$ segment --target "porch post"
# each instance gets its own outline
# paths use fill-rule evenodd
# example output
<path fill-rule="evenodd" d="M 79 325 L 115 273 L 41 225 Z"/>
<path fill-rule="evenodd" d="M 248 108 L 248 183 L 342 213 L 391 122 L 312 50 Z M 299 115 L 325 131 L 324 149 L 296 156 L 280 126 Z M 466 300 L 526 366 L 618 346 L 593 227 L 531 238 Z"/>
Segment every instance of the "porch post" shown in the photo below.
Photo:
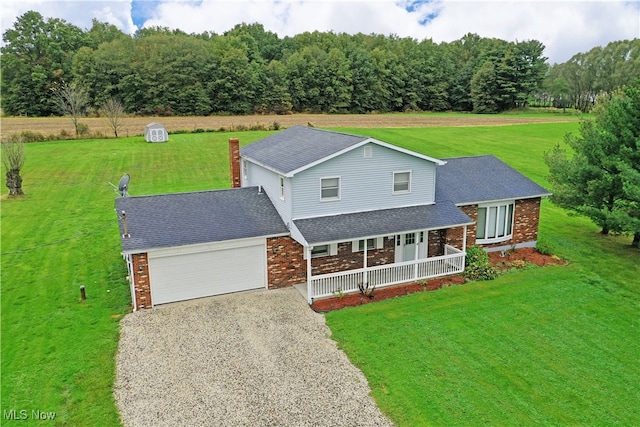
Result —
<path fill-rule="evenodd" d="M 466 252 L 467 233 L 467 225 L 464 225 L 463 240 L 463 244 L 462 251 L 465 252 Z"/>
<path fill-rule="evenodd" d="M 367 241 L 365 238 L 364 245 L 364 251 L 363 270 L 363 285 L 365 285 L 368 281 L 367 262 L 367 252 L 368 254 L 367 247 Z"/>
<path fill-rule="evenodd" d="M 417 262 L 419 258 L 419 238 L 418 240 L 419 235 L 418 232 L 415 232 L 414 235 L 415 252 L 414 259 L 414 279 L 417 280 L 418 278 L 418 264 Z"/>
<path fill-rule="evenodd" d="M 311 279 L 312 277 L 311 254 L 311 247 L 305 245 L 304 250 L 306 254 L 307 278 L 307 290 L 308 304 L 311 305 L 313 301 L 313 288 Z"/>

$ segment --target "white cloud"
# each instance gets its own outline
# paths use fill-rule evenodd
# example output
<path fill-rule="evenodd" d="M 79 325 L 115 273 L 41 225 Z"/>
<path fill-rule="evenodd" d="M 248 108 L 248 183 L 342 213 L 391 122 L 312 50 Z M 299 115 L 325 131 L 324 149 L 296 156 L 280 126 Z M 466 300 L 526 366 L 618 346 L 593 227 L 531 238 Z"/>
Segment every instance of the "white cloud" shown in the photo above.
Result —
<path fill-rule="evenodd" d="M 0 6 L 0 28 L 3 34 L 8 29 L 12 28 L 20 16 L 29 11 L 33 10 L 39 12 L 45 20 L 51 18 L 60 18 L 83 29 L 89 29 L 92 25 L 92 19 L 95 18 L 102 22 L 106 22 L 114 25 L 126 33 L 133 33 L 136 29 L 131 18 L 131 0 L 57 0 L 24 0 L 20 1 L 10 0 L 4 0 Z"/>
<path fill-rule="evenodd" d="M 442 7 L 438 18 L 428 25 L 428 31 L 435 41 L 449 41 L 458 39 L 468 32 L 476 33 L 484 37 L 495 37 L 511 41 L 537 39 L 546 46 L 545 55 L 553 62 L 564 62 L 576 53 L 585 52 L 598 45 L 605 45 L 612 41 L 636 38 L 640 37 L 640 3 L 613 1 L 566 1 L 449 1 L 441 3 Z"/>
<path fill-rule="evenodd" d="M 574 54 L 613 41 L 640 37 L 640 3 L 615 0 L 592 1 L 510 0 L 499 1 L 449 0 L 232 0 L 206 0 L 194 1 L 164 0 L 158 2 L 144 26 L 159 26 L 182 30 L 188 33 L 214 32 L 220 34 L 243 22 L 250 23 L 258 22 L 281 37 L 294 35 L 307 31 L 390 34 L 418 39 L 430 38 L 437 42 L 456 40 L 468 33 L 476 33 L 483 37 L 496 37 L 510 41 L 537 39 L 546 46 L 545 55 L 553 62 L 564 62 Z M 60 17 L 82 28 L 90 28 L 92 18 L 111 23 L 130 34 L 136 29 L 131 19 L 131 0 L 92 1 L 48 0 L 22 0 L 2 3 L 2 22 L 3 31 L 14 23 L 17 17 L 28 10 L 36 10 L 46 17 Z"/>

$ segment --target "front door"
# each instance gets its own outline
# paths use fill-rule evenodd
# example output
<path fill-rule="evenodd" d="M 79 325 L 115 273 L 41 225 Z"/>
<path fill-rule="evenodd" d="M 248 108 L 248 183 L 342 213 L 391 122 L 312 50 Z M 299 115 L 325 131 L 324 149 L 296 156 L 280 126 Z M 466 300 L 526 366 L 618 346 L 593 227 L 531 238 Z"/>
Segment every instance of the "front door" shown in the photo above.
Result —
<path fill-rule="evenodd" d="M 416 241 L 416 233 L 407 233 L 403 234 L 396 235 L 395 262 L 412 261 L 416 259 L 417 242 Z"/>

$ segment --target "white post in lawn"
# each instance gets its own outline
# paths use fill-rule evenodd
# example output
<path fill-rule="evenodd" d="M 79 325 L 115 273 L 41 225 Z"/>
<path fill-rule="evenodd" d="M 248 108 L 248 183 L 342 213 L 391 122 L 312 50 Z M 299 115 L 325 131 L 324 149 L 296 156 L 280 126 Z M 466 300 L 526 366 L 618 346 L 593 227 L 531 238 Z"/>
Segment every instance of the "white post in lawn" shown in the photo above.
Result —
<path fill-rule="evenodd" d="M 306 252 L 307 270 L 307 290 L 308 304 L 312 304 L 313 300 L 313 288 L 311 279 L 312 275 L 311 260 L 311 246 L 305 246 L 304 251 Z"/>

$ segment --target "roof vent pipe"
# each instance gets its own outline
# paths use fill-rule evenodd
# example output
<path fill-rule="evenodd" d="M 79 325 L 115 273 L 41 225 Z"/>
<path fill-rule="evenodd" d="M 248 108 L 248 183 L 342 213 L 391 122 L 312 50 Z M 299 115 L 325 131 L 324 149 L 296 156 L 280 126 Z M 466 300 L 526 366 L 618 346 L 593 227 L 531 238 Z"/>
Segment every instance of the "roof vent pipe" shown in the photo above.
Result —
<path fill-rule="evenodd" d="M 126 239 L 130 238 L 130 234 L 128 232 L 128 226 L 126 217 L 126 213 L 123 209 L 121 212 L 121 217 L 123 222 L 124 234 L 121 236 Z"/>

